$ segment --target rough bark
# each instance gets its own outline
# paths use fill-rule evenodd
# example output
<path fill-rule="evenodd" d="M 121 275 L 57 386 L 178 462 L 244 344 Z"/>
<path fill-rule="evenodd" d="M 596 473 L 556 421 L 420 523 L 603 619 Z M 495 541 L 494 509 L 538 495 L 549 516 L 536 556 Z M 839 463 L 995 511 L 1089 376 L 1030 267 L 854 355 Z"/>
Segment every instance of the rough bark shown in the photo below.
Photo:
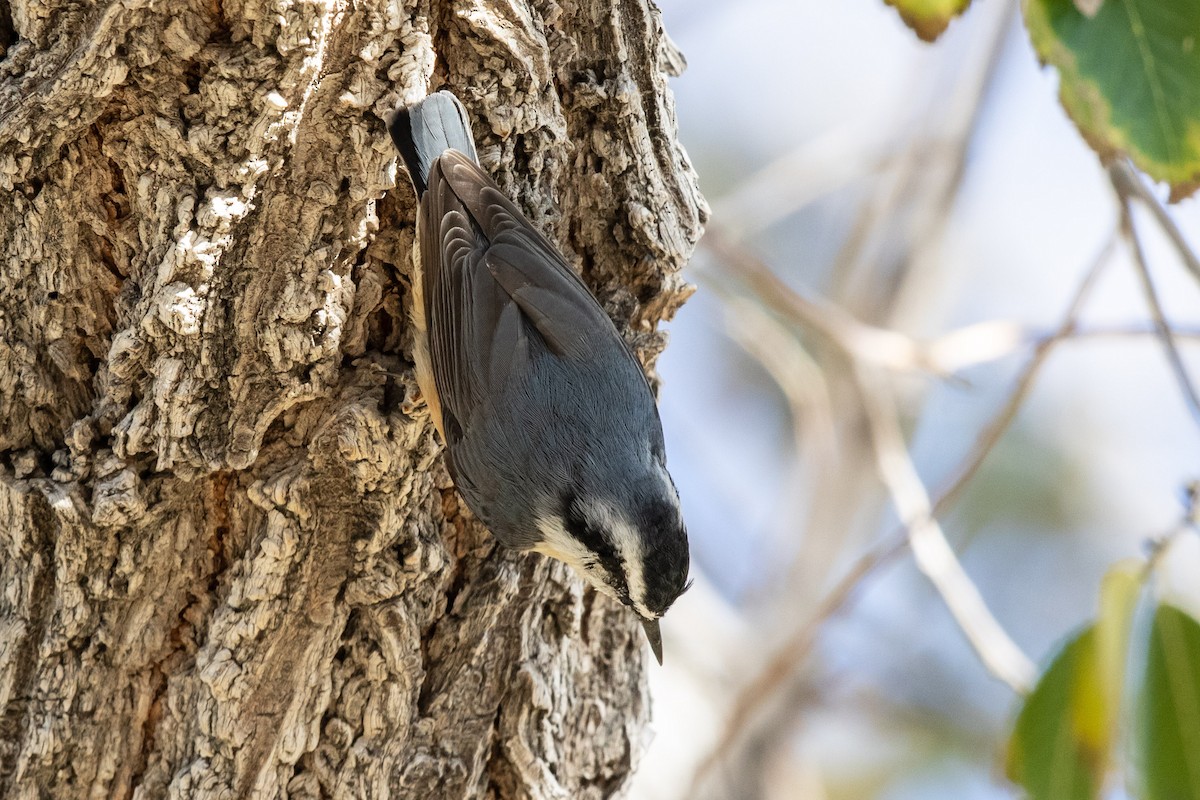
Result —
<path fill-rule="evenodd" d="M 540 557 L 501 551 L 458 503 L 412 377 L 405 306 L 414 198 L 395 162 L 382 119 L 398 98 L 449 85 L 471 109 L 484 166 L 570 254 L 648 365 L 664 345 L 654 326 L 686 298 L 679 272 L 703 223 L 703 204 L 677 137 L 666 78 L 680 63 L 649 0 L 386 2 L 382 0 L 126 0 L 96 4 L 48 0 L 0 0 L 0 619 L 0 797 L 497 797 L 602 797 L 617 793 L 636 763 L 647 718 L 644 648 L 631 616 Z"/>

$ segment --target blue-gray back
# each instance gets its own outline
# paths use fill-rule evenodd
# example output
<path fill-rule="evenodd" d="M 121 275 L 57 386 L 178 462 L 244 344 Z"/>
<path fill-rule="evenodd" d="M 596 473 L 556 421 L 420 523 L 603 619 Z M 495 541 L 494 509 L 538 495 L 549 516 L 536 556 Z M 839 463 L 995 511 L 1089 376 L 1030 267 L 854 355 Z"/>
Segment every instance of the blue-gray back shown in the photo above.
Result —
<path fill-rule="evenodd" d="M 594 297 L 557 252 L 470 158 L 449 150 L 432 163 L 418 227 L 431 352 L 453 476 L 469 506 L 507 546 L 525 548 L 538 541 L 532 510 L 561 500 L 544 495 L 573 488 L 635 497 L 662 454 L 662 436 L 655 403 L 641 368 Z"/>

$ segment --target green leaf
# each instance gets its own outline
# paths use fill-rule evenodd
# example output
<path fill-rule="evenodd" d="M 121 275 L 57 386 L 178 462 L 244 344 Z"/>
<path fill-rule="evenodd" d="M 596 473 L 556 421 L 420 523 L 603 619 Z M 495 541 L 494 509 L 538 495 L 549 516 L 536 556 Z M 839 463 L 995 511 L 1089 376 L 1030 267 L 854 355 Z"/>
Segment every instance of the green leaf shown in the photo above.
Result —
<path fill-rule="evenodd" d="M 1088 143 L 1105 159 L 1127 153 L 1138 167 L 1155 179 L 1170 183 L 1172 201 L 1187 197 L 1200 185 L 1200 0 L 1105 0 L 1091 19 L 1080 12 L 1073 0 L 1023 0 L 1026 24 L 1038 56 L 1060 72 L 1060 100 Z"/>
<path fill-rule="evenodd" d="M 1136 742 L 1142 800 L 1200 800 L 1200 623 L 1178 608 L 1164 604 L 1156 610 L 1150 636 L 1148 657 L 1139 706 Z"/>
<path fill-rule="evenodd" d="M 1096 624 L 1096 642 L 1100 684 L 1104 698 L 1106 718 L 1105 723 L 1110 746 L 1114 740 L 1124 693 L 1126 666 L 1129 659 L 1129 644 L 1134 615 L 1143 586 L 1144 562 L 1136 559 L 1125 559 L 1109 568 L 1101 584 L 1099 617 Z"/>
<path fill-rule="evenodd" d="M 884 0 L 887 4 L 893 6 L 898 12 L 903 20 L 923 41 L 930 42 L 935 41 L 947 27 L 952 19 L 964 12 L 971 0 Z"/>
<path fill-rule="evenodd" d="M 1025 701 L 1016 721 L 1008 749 L 1007 772 L 1010 779 L 1021 785 L 1032 800 L 1091 800 L 1098 797 L 1106 767 L 1111 735 L 1104 725 L 1111 717 L 1101 685 L 1096 626 L 1089 625 L 1059 652 Z"/>
<path fill-rule="evenodd" d="M 1100 796 L 1117 742 L 1133 618 L 1142 592 L 1144 564 L 1133 559 L 1118 562 L 1108 570 L 1101 585 L 1099 618 L 1071 639 L 1053 659 L 1018 714 L 1008 749 L 1008 776 L 1021 785 L 1032 800 L 1091 800 Z"/>

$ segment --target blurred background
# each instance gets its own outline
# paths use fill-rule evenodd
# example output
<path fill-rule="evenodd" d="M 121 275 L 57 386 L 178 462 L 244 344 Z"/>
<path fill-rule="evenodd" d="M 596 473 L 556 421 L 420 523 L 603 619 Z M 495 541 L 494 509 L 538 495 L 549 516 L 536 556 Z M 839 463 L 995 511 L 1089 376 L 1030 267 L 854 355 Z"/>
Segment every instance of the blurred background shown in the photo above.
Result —
<path fill-rule="evenodd" d="M 1023 679 L 1096 610 L 1099 581 L 1114 561 L 1146 555 L 1147 542 L 1179 527 L 1188 483 L 1200 477 L 1200 428 L 1156 337 L 1137 267 L 1118 231 L 1120 207 L 1107 174 L 1058 104 L 1055 73 L 1039 66 L 1012 1 L 977 0 L 935 45 L 922 44 L 880 0 L 661 0 L 666 30 L 688 59 L 687 71 L 673 82 L 681 134 L 714 214 L 687 276 L 700 289 L 669 326 L 672 342 L 659 363 L 668 451 L 689 522 L 696 584 L 664 621 L 666 668 L 650 670 L 655 722 L 631 792 L 639 800 L 682 798 L 1012 798 L 1020 795 L 1004 778 L 1003 750 Z M 957 484 L 937 517 L 986 611 L 976 632 L 995 658 L 987 665 L 915 560 L 876 462 L 902 434 L 921 482 L 914 485 L 904 457 L 890 460 L 890 487 L 919 512 L 925 490 L 935 500 Z M 1155 285 L 1193 375 L 1200 376 L 1200 289 L 1155 221 L 1141 206 L 1133 214 Z M 1157 590 L 1196 610 L 1200 551 L 1193 536 L 1172 545 Z M 1168 209 L 1193 248 L 1200 247 L 1200 204 L 1194 199 Z M 1071 336 L 1049 339 L 1068 318 L 1079 322 Z M 1067 310 L 1093 272 L 1076 317 Z M 925 554 L 939 564 L 936 534 Z"/>

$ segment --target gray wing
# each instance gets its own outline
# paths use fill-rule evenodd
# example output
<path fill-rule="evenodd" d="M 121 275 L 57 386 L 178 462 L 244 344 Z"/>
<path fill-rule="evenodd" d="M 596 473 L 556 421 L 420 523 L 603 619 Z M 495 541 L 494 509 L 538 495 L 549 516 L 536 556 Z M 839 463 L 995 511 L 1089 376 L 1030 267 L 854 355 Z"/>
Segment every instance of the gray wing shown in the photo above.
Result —
<path fill-rule="evenodd" d="M 444 156 L 446 179 L 488 242 L 485 263 L 493 278 L 516 304 L 556 355 L 582 359 L 592 356 L 597 347 L 622 342 L 612 323 L 589 290 L 554 247 L 476 164 L 460 154 L 451 152 Z"/>
<path fill-rule="evenodd" d="M 488 396 L 496 378 L 510 373 L 528 359 L 528 339 L 517 307 L 482 264 L 488 244 L 466 208 L 444 177 L 445 155 L 430 170 L 428 190 L 422 199 L 419 233 L 431 362 L 446 430 L 447 444 L 456 444 L 473 413 Z"/>
<path fill-rule="evenodd" d="M 629 353 L 614 326 L 585 285 L 553 247 L 475 163 L 453 149 L 440 156 L 431 171 L 419 224 L 431 357 L 449 440 L 460 438 L 476 410 L 491 397 L 499 396 L 508 380 L 530 365 L 531 327 L 555 356 L 571 359 L 588 359 L 599 349 L 616 346 Z"/>

